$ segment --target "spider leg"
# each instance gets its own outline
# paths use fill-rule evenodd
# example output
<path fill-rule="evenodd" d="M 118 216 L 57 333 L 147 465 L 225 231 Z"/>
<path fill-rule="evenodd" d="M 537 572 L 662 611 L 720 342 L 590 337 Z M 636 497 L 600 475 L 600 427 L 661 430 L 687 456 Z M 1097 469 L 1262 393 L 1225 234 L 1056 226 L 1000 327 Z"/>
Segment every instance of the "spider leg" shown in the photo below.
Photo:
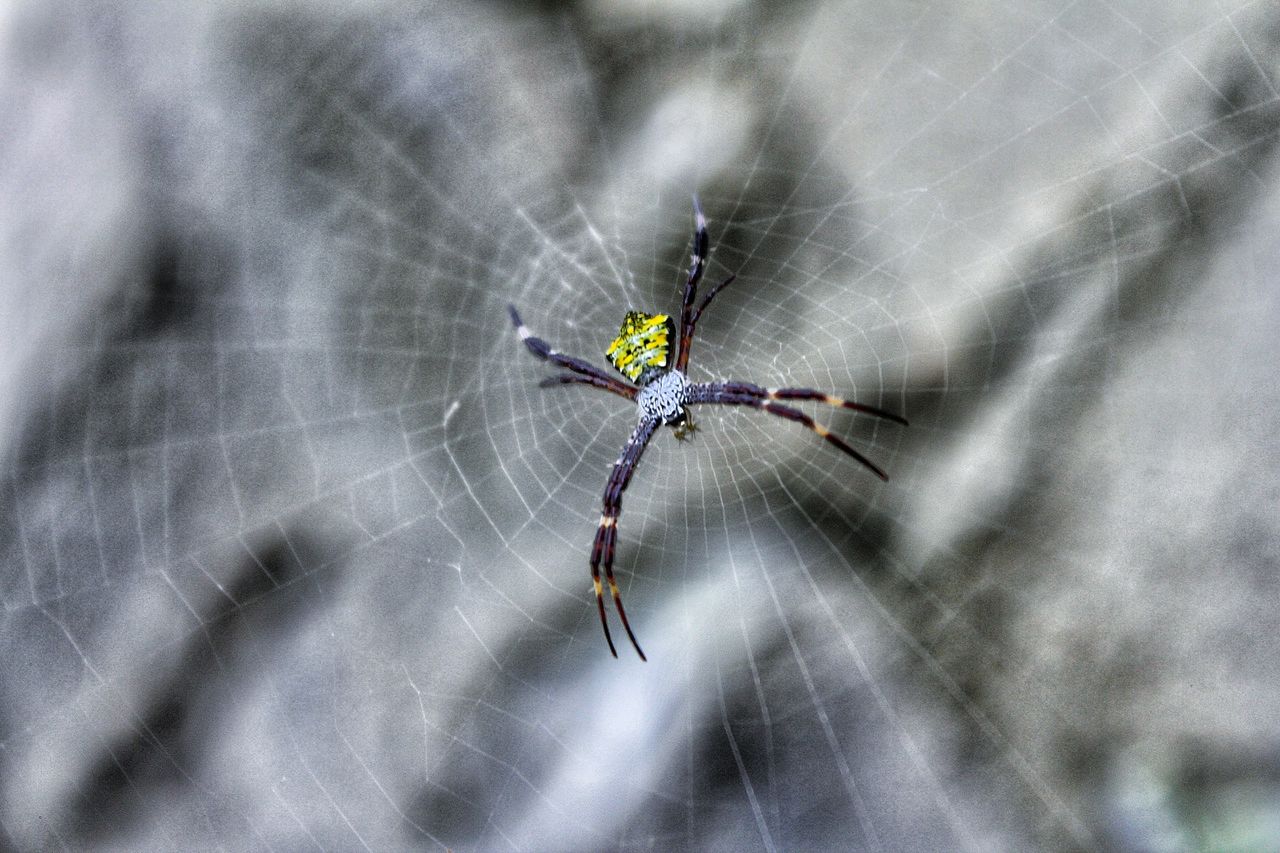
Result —
<path fill-rule="evenodd" d="M 723 281 L 710 290 L 690 318 L 689 322 L 682 335 L 680 350 L 676 365 L 676 369 L 682 372 L 686 372 L 691 350 L 691 344 L 697 323 L 701 315 L 718 292 L 736 279 L 736 274 L 732 274 Z"/>
<path fill-rule="evenodd" d="M 558 352 L 543 340 L 535 336 L 523 323 L 514 305 L 509 305 L 508 310 L 518 335 L 532 353 L 539 358 L 579 374 L 599 380 L 598 387 L 607 387 L 617 393 L 633 398 L 638 389 L 611 376 L 602 369 L 584 360 Z"/>
<path fill-rule="evenodd" d="M 745 382 L 716 383 L 716 387 L 728 393 L 741 394 L 772 400 L 815 400 L 834 406 L 844 408 L 896 422 L 904 426 L 908 426 L 908 421 L 903 417 L 875 407 L 842 398 L 820 391 L 804 388 L 787 388 L 767 389 Z"/>
<path fill-rule="evenodd" d="M 690 265 L 683 293 L 680 323 L 680 340 L 675 369 L 683 372 L 688 361 L 688 350 L 693 328 L 694 304 L 698 284 L 704 274 L 709 247 L 706 220 L 696 195 L 693 196 L 695 219 L 694 242 Z"/>
<path fill-rule="evenodd" d="M 613 468 L 605 488 L 602 513 L 592 549 L 590 561 L 593 583 L 602 625 L 612 655 L 616 658 L 617 653 L 611 637 L 605 612 L 600 567 L 602 562 L 605 577 L 608 583 L 616 610 L 630 640 L 641 660 L 647 660 L 629 624 L 612 568 L 615 550 L 618 520 L 621 510 L 622 495 L 648 443 L 660 425 L 657 419 L 641 421 L 633 432 Z"/>
<path fill-rule="evenodd" d="M 691 387 L 689 403 L 750 406 L 780 417 L 800 423 L 870 470 L 884 482 L 889 479 L 885 472 L 822 425 L 818 424 L 808 415 L 796 409 L 769 401 L 767 397 L 728 390 L 723 386 L 744 385 L 746 383 L 707 383 Z"/>
<path fill-rule="evenodd" d="M 692 317 L 689 332 L 690 337 L 692 337 L 693 330 L 702 313 L 708 306 L 717 293 L 736 279 L 736 272 L 718 284 L 708 292 L 695 312 Z"/>
<path fill-rule="evenodd" d="M 592 375 L 582 375 L 569 373 L 547 377 L 539 382 L 540 387 L 549 387 L 567 384 L 585 384 L 604 389 L 634 401 L 638 392 L 635 388 L 610 377 L 607 381 Z"/>

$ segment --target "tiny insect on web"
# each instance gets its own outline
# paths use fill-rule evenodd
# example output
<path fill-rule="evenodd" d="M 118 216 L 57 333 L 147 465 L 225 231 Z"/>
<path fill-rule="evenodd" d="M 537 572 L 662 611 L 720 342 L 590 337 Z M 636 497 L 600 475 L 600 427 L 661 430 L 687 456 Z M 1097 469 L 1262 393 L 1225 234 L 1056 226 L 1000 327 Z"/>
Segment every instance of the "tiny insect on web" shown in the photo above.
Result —
<path fill-rule="evenodd" d="M 751 407 L 802 424 L 887 482 L 884 471 L 802 411 L 776 402 L 782 400 L 816 401 L 908 425 L 904 418 L 877 408 L 808 388 L 767 388 L 741 381 L 690 383 L 686 373 L 696 324 L 716 294 L 736 279 L 733 274 L 709 291 L 694 309 L 697 288 L 705 270 L 709 246 L 706 217 L 694 196 L 695 230 L 691 263 L 684 286 L 675 358 L 671 359 L 670 342 L 677 332 L 671 316 L 632 311 L 626 313 L 618 334 L 606 350 L 606 357 L 628 381 L 621 380 L 587 361 L 558 352 L 530 332 L 513 305 L 507 307 L 518 335 L 534 355 L 568 371 L 543 379 L 539 386 L 582 384 L 597 387 L 633 401 L 637 407 L 638 422 L 613 467 L 605 488 L 602 511 L 590 556 L 590 566 L 600 619 L 610 651 L 617 658 L 605 609 L 601 567 L 621 623 L 641 660 L 647 660 L 627 620 L 613 568 L 621 499 L 647 445 L 661 426 L 673 426 L 678 439 L 684 437 L 694 428 L 688 407 L 703 404 Z"/>

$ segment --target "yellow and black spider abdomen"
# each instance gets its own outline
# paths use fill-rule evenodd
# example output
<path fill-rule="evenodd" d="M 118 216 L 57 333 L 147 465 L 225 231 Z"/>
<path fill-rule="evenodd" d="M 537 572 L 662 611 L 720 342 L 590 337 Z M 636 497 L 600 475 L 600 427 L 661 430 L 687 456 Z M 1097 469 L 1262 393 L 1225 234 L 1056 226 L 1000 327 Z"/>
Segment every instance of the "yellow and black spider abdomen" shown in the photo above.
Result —
<path fill-rule="evenodd" d="M 669 364 L 670 342 L 675 333 L 673 320 L 666 314 L 651 315 L 636 311 L 629 311 L 625 315 L 617 338 L 612 341 L 606 352 L 607 357 L 617 370 L 633 382 L 638 382 L 645 373 L 666 368 Z"/>

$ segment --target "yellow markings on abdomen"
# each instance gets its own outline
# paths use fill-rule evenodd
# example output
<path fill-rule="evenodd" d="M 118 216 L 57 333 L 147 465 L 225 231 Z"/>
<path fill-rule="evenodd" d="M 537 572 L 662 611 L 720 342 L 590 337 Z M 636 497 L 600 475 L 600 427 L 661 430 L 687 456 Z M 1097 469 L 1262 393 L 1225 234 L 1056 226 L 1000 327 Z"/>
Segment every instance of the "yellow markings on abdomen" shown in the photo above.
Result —
<path fill-rule="evenodd" d="M 606 356 L 619 372 L 634 382 L 647 370 L 666 367 L 669 362 L 670 341 L 674 334 L 674 322 L 666 314 L 650 315 L 633 310 L 625 315 L 617 337 L 611 343 L 606 351 Z"/>

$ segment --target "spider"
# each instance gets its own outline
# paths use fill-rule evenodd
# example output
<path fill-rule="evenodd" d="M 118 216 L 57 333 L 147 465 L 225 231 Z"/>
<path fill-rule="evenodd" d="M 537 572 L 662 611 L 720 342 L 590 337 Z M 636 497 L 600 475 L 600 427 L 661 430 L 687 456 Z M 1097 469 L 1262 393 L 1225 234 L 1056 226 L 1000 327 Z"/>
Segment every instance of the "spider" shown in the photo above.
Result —
<path fill-rule="evenodd" d="M 618 657 L 605 613 L 601 564 L 620 620 L 640 660 L 647 660 L 628 622 L 612 567 L 623 493 L 651 439 L 662 425 L 675 427 L 676 438 L 683 439 L 694 429 L 688 406 L 703 404 L 749 406 L 802 424 L 884 480 L 889 478 L 881 469 L 803 412 L 774 402 L 780 400 L 813 400 L 908 425 L 906 419 L 880 409 L 807 388 L 766 388 L 740 381 L 696 383 L 688 380 L 687 367 L 696 324 L 716 294 L 737 278 L 735 273 L 710 290 L 694 309 L 695 296 L 707 262 L 708 236 L 706 219 L 695 195 L 693 202 L 695 225 L 691 263 L 683 289 L 678 344 L 673 362 L 670 357 L 670 345 L 676 330 L 671 316 L 630 311 L 625 314 L 619 333 L 605 352 L 610 362 L 628 381 L 623 381 L 584 360 L 558 352 L 528 329 L 513 305 L 507 306 L 518 336 L 536 357 L 570 371 L 542 379 L 540 387 L 574 384 L 591 385 L 636 402 L 638 422 L 613 467 L 603 494 L 603 508 L 590 556 L 590 566 L 600 619 L 611 655 Z"/>

